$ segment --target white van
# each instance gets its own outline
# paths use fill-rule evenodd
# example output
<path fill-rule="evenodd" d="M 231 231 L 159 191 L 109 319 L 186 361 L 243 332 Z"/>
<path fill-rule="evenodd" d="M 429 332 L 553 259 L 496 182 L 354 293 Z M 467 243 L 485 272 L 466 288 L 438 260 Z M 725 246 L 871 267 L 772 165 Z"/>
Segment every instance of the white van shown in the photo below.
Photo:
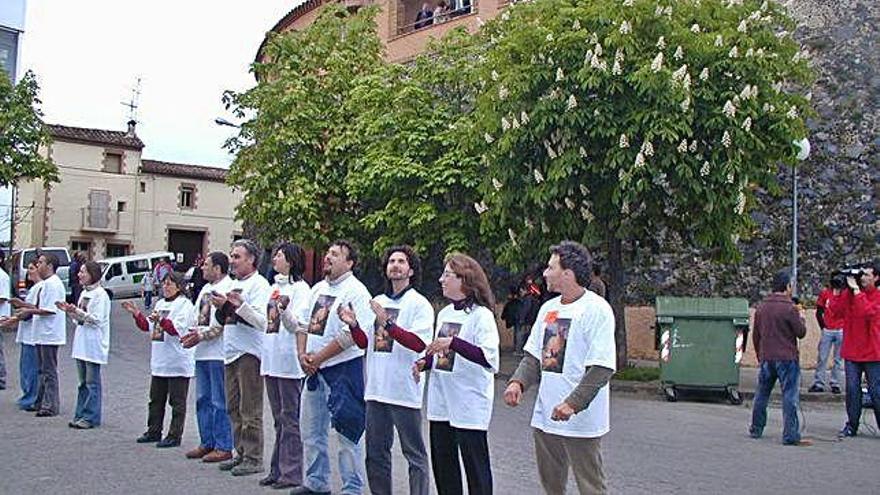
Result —
<path fill-rule="evenodd" d="M 15 290 L 18 296 L 23 299 L 27 293 L 27 291 L 31 284 L 26 278 L 27 270 L 27 265 L 41 253 L 47 253 L 55 255 L 59 261 L 59 265 L 56 269 L 56 273 L 64 284 L 66 292 L 69 296 L 71 292 L 69 284 L 69 267 L 71 260 L 70 253 L 66 247 L 40 247 L 38 248 L 28 248 L 13 253 L 12 258 L 11 267 L 13 271 L 10 275 L 15 285 Z"/>
<path fill-rule="evenodd" d="M 109 258 L 98 261 L 102 268 L 102 285 L 111 298 L 118 298 L 137 297 L 141 295 L 143 278 L 162 258 L 175 259 L 174 253 L 168 252 L 153 252 L 148 253 Z"/>

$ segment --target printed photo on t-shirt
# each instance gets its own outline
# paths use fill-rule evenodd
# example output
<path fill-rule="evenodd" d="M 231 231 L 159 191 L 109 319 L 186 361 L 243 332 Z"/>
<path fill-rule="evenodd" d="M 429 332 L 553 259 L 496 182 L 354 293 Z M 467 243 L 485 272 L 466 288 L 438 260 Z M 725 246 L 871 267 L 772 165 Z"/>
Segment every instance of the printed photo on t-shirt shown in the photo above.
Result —
<path fill-rule="evenodd" d="M 434 354 L 435 368 L 436 370 L 447 371 L 452 371 L 453 369 L 455 357 L 455 352 L 450 349 L 442 353 Z M 461 329 L 461 323 L 444 322 L 439 329 L 437 337 L 450 337 L 458 335 Z"/>
<path fill-rule="evenodd" d="M 272 298 L 269 301 L 267 308 L 267 328 L 266 333 L 278 333 L 280 329 L 281 315 L 288 306 L 290 299 L 288 296 L 284 295 L 273 294 Z"/>
<path fill-rule="evenodd" d="M 308 333 L 314 335 L 323 336 L 327 321 L 330 315 L 330 309 L 336 300 L 336 296 L 326 295 L 327 294 L 319 296 L 312 310 L 308 327 Z"/>
<path fill-rule="evenodd" d="M 392 352 L 393 348 L 394 342 L 384 325 L 380 324 L 377 319 L 374 325 L 375 330 L 374 335 L 374 352 Z M 399 308 L 384 308 L 388 316 L 389 321 L 396 321 L 399 314 Z"/>
<path fill-rule="evenodd" d="M 543 341 L 542 361 L 541 363 L 543 371 L 557 373 L 562 373 L 569 329 L 571 325 L 571 319 L 557 318 L 557 312 L 554 311 L 547 314 L 544 321 L 545 327 Z"/>
<path fill-rule="evenodd" d="M 250 327 L 254 326 L 248 322 L 244 319 L 239 317 L 235 310 L 230 303 L 226 303 L 229 310 L 225 312 L 225 325 L 241 325 Z M 241 288 L 235 288 L 230 292 L 235 292 L 241 294 L 244 290 Z"/>
<path fill-rule="evenodd" d="M 89 303 L 91 298 L 89 297 L 81 297 L 78 304 L 78 308 L 84 311 L 87 311 Z"/>
<path fill-rule="evenodd" d="M 202 297 L 199 302 L 199 308 L 197 326 L 206 327 L 210 325 L 211 301 L 211 294 L 207 291 Z"/>
<path fill-rule="evenodd" d="M 161 320 L 166 318 L 170 314 L 170 310 L 161 310 L 157 312 L 159 317 L 153 324 L 152 328 L 151 337 L 151 341 L 163 342 L 165 334 L 159 323 Z"/>

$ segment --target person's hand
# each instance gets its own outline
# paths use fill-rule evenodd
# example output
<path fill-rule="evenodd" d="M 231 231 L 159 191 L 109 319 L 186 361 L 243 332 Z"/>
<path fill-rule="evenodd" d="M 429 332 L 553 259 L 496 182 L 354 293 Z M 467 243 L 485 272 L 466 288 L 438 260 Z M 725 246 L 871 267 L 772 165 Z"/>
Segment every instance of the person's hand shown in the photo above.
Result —
<path fill-rule="evenodd" d="M 226 294 L 226 299 L 234 308 L 238 308 L 245 302 L 240 292 L 232 291 Z"/>
<path fill-rule="evenodd" d="M 190 332 L 180 338 L 180 341 L 183 348 L 191 348 L 197 345 L 201 341 L 201 337 L 197 329 L 192 329 Z"/>
<path fill-rule="evenodd" d="M 419 359 L 413 364 L 412 371 L 412 375 L 416 383 L 419 383 L 420 381 L 421 372 L 424 370 L 426 363 L 426 359 Z"/>
<path fill-rule="evenodd" d="M 308 375 L 312 375 L 316 374 L 318 370 L 320 365 L 315 358 L 314 353 L 307 353 L 299 355 L 300 364 L 304 372 Z"/>
<path fill-rule="evenodd" d="M 554 408 L 551 414 L 551 419 L 555 421 L 568 421 L 575 412 L 573 408 L 567 403 L 563 401 L 563 402 L 556 406 Z"/>
<path fill-rule="evenodd" d="M 385 309 L 375 300 L 371 300 L 370 305 L 373 312 L 375 313 L 379 326 L 384 327 L 388 321 L 389 317 Z"/>
<path fill-rule="evenodd" d="M 832 289 L 832 293 L 834 296 L 838 296 L 841 292 L 841 289 L 835 288 Z"/>
<path fill-rule="evenodd" d="M 355 312 L 351 303 L 345 304 L 346 305 L 340 304 L 337 308 L 337 313 L 340 319 L 345 323 L 351 328 L 355 328 L 358 324 Z"/>
<path fill-rule="evenodd" d="M 9 300 L 9 302 L 13 308 L 19 308 L 27 305 L 27 303 L 19 298 L 17 297 L 13 297 L 13 298 Z"/>
<path fill-rule="evenodd" d="M 133 302 L 129 301 L 123 301 L 122 304 L 122 308 L 126 311 L 133 315 L 137 315 L 139 311 L 138 307 Z"/>
<path fill-rule="evenodd" d="M 160 314 L 156 311 L 153 311 L 148 317 L 149 321 L 154 322 L 152 323 L 157 323 L 161 318 Z"/>
<path fill-rule="evenodd" d="M 4 317 L 0 318 L 0 328 L 9 329 L 15 327 L 18 323 L 20 319 L 16 316 L 12 316 L 10 317 Z"/>
<path fill-rule="evenodd" d="M 211 291 L 211 302 L 213 306 L 218 309 L 222 307 L 227 301 L 226 295 L 221 294 L 215 291 Z"/>
<path fill-rule="evenodd" d="M 441 354 L 449 350 L 453 339 L 453 337 L 438 337 L 431 343 L 427 347 L 427 353 L 431 355 L 436 354 Z"/>
<path fill-rule="evenodd" d="M 505 389 L 503 397 L 505 402 L 508 406 L 515 407 L 519 405 L 523 394 L 522 387 L 521 383 L 515 381 L 508 384 L 507 388 Z"/>
<path fill-rule="evenodd" d="M 846 278 L 847 284 L 852 291 L 858 291 L 859 287 L 858 282 L 855 277 L 851 276 L 847 276 Z"/>

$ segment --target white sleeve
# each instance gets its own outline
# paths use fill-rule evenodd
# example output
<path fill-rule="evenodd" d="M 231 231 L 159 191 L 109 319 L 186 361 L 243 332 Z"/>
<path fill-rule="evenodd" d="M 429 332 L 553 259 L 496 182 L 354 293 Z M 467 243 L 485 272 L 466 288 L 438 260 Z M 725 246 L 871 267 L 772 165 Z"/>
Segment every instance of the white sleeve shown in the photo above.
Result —
<path fill-rule="evenodd" d="M 309 287 L 306 283 L 295 283 L 293 289 L 290 302 L 281 316 L 281 320 L 282 324 L 287 331 L 292 333 L 297 331 L 299 327 L 307 322 L 307 317 L 303 319 L 303 314 L 308 312 L 308 307 L 311 297 L 311 291 Z"/>
<path fill-rule="evenodd" d="M 524 351 L 527 352 L 537 359 L 540 360 L 542 356 L 543 336 L 544 321 L 548 311 L 546 305 L 542 305 L 535 321 L 532 326 L 529 336 L 524 346 Z"/>
<path fill-rule="evenodd" d="M 481 348 L 487 361 L 490 365 L 493 373 L 497 372 L 499 368 L 499 342 L 500 342 L 498 325 L 495 319 L 494 313 L 486 308 L 482 308 L 475 323 L 480 327 L 477 330 L 477 342 L 474 343 Z"/>
<path fill-rule="evenodd" d="M 614 330 L 615 332 L 615 321 L 613 312 L 606 302 L 601 308 L 586 311 L 574 321 L 572 325 L 579 325 L 583 328 L 576 332 L 576 338 L 580 339 L 580 347 L 585 350 L 580 366 L 581 369 L 595 365 L 616 370 L 616 352 Z"/>
<path fill-rule="evenodd" d="M 433 308 L 427 300 L 421 300 L 414 312 L 414 316 L 409 328 L 403 328 L 416 335 L 426 344 L 430 343 L 433 337 L 434 319 L 434 313 Z"/>
<path fill-rule="evenodd" d="M 271 286 L 260 284 L 254 284 L 250 291 L 248 299 L 235 313 L 244 319 L 254 327 L 256 331 L 265 332 L 268 323 L 267 316 L 267 307 L 272 293 Z"/>

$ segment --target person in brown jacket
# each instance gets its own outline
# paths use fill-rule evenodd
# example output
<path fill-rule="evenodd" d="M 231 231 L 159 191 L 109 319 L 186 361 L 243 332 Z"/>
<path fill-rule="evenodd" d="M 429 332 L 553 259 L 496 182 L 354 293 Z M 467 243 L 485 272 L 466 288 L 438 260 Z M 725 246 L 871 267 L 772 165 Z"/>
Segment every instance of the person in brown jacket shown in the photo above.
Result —
<path fill-rule="evenodd" d="M 757 387 L 754 398 L 750 436 L 757 439 L 761 437 L 767 420 L 767 406 L 771 392 L 778 378 L 782 389 L 783 415 L 783 444 L 805 446 L 813 444 L 809 440 L 801 439 L 798 419 L 800 371 L 797 340 L 806 336 L 806 329 L 803 317 L 791 298 L 792 290 L 788 271 L 781 271 L 774 276 L 772 283 L 772 293 L 765 297 L 759 305 L 755 314 L 753 334 L 753 343 L 760 366 Z"/>

